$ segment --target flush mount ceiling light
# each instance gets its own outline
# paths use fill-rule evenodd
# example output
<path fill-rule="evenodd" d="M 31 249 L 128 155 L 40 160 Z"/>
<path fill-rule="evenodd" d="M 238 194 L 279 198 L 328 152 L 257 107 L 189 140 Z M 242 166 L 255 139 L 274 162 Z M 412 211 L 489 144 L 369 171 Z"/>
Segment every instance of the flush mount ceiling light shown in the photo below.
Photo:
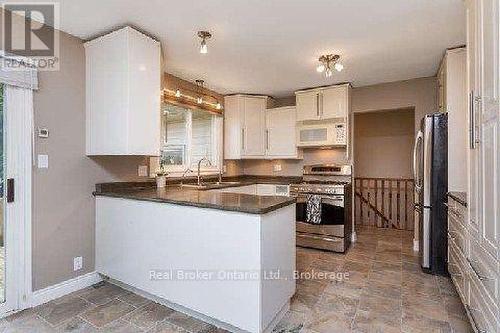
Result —
<path fill-rule="evenodd" d="M 208 53 L 208 49 L 207 45 L 206 40 L 212 37 L 211 33 L 207 31 L 199 31 L 197 34 L 198 37 L 201 38 L 200 51 L 201 54 L 206 54 Z"/>
<path fill-rule="evenodd" d="M 331 77 L 333 74 L 333 69 L 337 70 L 338 72 L 342 71 L 344 67 L 340 62 L 340 56 L 335 54 L 329 54 L 327 55 L 323 55 L 317 60 L 321 63 L 316 67 L 317 72 L 322 73 L 324 72 L 326 77 Z"/>

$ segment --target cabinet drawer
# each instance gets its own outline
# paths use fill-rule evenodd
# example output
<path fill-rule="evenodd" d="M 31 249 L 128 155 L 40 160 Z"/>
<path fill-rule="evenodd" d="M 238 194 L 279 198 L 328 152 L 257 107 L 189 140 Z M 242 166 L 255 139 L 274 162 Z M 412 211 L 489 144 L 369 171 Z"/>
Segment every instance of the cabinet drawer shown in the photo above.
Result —
<path fill-rule="evenodd" d="M 471 324 L 475 327 L 476 332 L 484 332 L 490 333 L 497 332 L 500 324 L 498 321 L 498 308 L 486 294 L 486 291 L 482 287 L 480 281 L 476 277 L 474 272 L 470 272 L 470 294 L 469 303 L 466 307 L 471 320 Z"/>
<path fill-rule="evenodd" d="M 454 242 L 460 252 L 462 256 L 466 256 L 468 254 L 467 247 L 467 242 L 466 231 L 462 224 L 458 221 L 456 217 L 449 215 L 448 218 L 448 239 Z"/>
<path fill-rule="evenodd" d="M 469 262 L 471 270 L 471 274 L 477 279 L 479 284 L 484 288 L 488 295 L 494 302 L 498 303 L 499 299 L 498 287 L 499 281 L 498 264 L 497 260 L 488 253 L 475 239 L 470 239 L 471 242 L 469 258 Z"/>
<path fill-rule="evenodd" d="M 453 199 L 449 197 L 448 200 L 448 216 L 452 216 L 454 219 L 465 227 L 466 223 L 467 211 L 466 207 L 462 205 Z"/>
<path fill-rule="evenodd" d="M 450 274 L 451 278 L 462 301 L 465 305 L 467 302 L 467 279 L 466 281 L 467 273 L 467 268 L 465 260 L 465 257 L 462 256 L 453 241 L 449 242 L 448 259 L 448 270 Z"/>

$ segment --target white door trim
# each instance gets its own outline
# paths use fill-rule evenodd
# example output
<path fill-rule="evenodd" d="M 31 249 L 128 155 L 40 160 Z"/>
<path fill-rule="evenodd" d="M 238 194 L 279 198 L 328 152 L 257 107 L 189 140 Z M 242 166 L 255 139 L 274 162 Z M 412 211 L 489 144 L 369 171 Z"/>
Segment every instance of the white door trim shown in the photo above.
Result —
<path fill-rule="evenodd" d="M 7 135 L 5 143 L 6 155 L 6 178 L 15 178 L 15 199 L 13 203 L 6 204 L 5 210 L 8 224 L 5 229 L 6 269 L 5 283 L 6 287 L 6 302 L 0 305 L 0 317 L 5 316 L 13 312 L 29 307 L 32 294 L 32 248 L 31 244 L 32 218 L 32 174 L 33 132 L 33 90 L 4 85 L 4 116 Z"/>

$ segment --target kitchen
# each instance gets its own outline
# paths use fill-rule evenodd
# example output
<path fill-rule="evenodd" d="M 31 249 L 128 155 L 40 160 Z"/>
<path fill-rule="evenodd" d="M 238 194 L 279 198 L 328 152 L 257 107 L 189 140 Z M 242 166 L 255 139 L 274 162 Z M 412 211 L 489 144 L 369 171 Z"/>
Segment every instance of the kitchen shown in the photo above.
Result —
<path fill-rule="evenodd" d="M 484 73 L 490 55 L 496 53 L 498 29 L 489 29 L 487 5 L 498 14 L 498 0 L 456 1 L 449 0 L 408 4 L 392 1 L 379 5 L 363 2 L 329 4 L 315 1 L 315 9 L 295 3 L 278 15 L 279 0 L 259 5 L 270 14 L 263 16 L 249 4 L 224 5 L 210 1 L 204 10 L 187 3 L 170 7 L 170 20 L 161 20 L 152 13 L 167 9 L 167 4 L 156 4 L 148 8 L 91 2 L 81 6 L 71 2 L 60 3 L 60 69 L 51 73 L 38 69 L 38 84 L 33 89 L 33 149 L 29 145 L 33 177 L 33 222 L 27 234 L 33 253 L 25 260 L 27 292 L 18 291 L 12 314 L 1 321 L 6 331 L 255 332 L 438 332 L 498 331 L 498 232 L 495 206 L 486 198 L 496 199 L 496 150 L 488 142 L 495 139 L 497 97 L 488 102 L 490 118 L 480 117 L 476 111 L 484 106 L 475 96 L 496 96 L 495 80 Z M 421 125 L 422 119 L 445 119 L 447 124 L 433 129 Z M 4 287 L 9 300 L 15 295 L 9 274 Z M 328 17 L 334 7 L 347 14 L 333 22 Z M 303 20 L 302 10 L 319 18 Z M 15 195 L 7 181 L 7 198 Z M 480 177 L 494 177 L 491 186 Z M 475 28 L 492 34 L 475 34 Z"/>

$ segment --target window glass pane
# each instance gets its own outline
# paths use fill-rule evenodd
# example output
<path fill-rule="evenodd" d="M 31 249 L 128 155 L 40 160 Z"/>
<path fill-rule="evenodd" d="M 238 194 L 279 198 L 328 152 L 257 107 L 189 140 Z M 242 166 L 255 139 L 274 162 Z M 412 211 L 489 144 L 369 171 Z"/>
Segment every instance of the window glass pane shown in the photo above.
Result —
<path fill-rule="evenodd" d="M 162 107 L 162 123 L 163 141 L 164 145 L 161 158 L 166 166 L 181 166 L 186 164 L 186 160 L 188 137 L 187 129 L 188 115 L 188 110 L 184 108 L 168 104 L 164 104 Z"/>
<path fill-rule="evenodd" d="M 208 159 L 214 168 L 218 165 L 215 157 L 214 126 L 214 121 L 216 116 L 205 111 L 197 110 L 192 110 L 192 137 L 191 160 L 192 167 L 197 166 L 198 161 L 204 157 Z M 203 163 L 202 166 L 208 167 L 209 163 Z"/>

